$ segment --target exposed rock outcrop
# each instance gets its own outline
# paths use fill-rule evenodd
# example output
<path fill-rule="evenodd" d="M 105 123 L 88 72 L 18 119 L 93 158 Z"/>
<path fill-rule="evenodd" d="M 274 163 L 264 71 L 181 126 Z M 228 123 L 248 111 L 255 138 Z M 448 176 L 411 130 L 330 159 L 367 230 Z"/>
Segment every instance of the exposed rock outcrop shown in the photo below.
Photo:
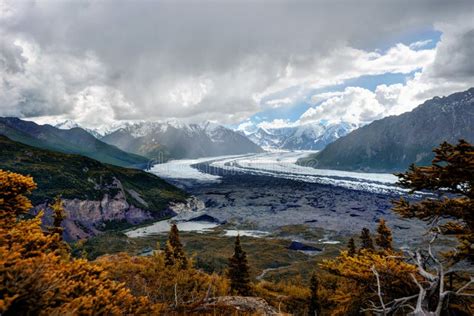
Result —
<path fill-rule="evenodd" d="M 170 203 L 168 209 L 174 213 L 175 215 L 180 214 L 184 212 L 197 212 L 205 208 L 205 206 L 204 202 L 199 199 L 195 197 L 190 197 L 183 203 L 184 202 L 179 202 L 175 203 L 175 202 Z"/>
<path fill-rule="evenodd" d="M 283 315 L 276 310 L 271 306 L 263 299 L 258 297 L 227 296 L 223 296 L 210 299 L 194 311 L 199 312 L 210 312 L 221 309 L 226 309 L 241 313 L 249 313 L 253 315 L 261 315 L 270 316 Z"/>
<path fill-rule="evenodd" d="M 292 241 L 290 245 L 289 244 L 288 249 L 292 250 L 305 251 L 322 251 L 322 249 L 317 247 L 306 244 L 296 241 Z"/>
<path fill-rule="evenodd" d="M 127 223 L 132 225 L 141 223 L 154 218 L 150 212 L 136 207 L 128 203 L 121 190 L 115 197 L 111 197 L 106 193 L 101 201 L 96 201 L 72 199 L 64 199 L 63 202 L 65 213 L 65 218 L 62 224 L 64 231 L 64 239 L 71 241 L 86 238 L 97 235 L 107 228 L 107 225 L 113 225 L 113 223 Z M 35 216 L 42 209 L 45 213 L 43 219 L 44 225 L 51 225 L 52 221 L 52 211 L 45 202 L 34 207 L 32 212 Z"/>
<path fill-rule="evenodd" d="M 101 200 L 63 199 L 63 203 L 65 215 L 62 225 L 64 229 L 64 236 L 65 240 L 72 241 L 91 237 L 95 236 L 108 229 L 132 225 L 136 225 L 150 220 L 173 216 L 187 210 L 197 210 L 203 207 L 204 204 L 195 198 L 188 198 L 185 203 L 172 203 L 169 207 L 159 211 L 151 211 L 146 209 L 147 203 L 136 192 L 130 194 L 132 198 L 139 201 L 144 207 L 140 208 L 130 203 L 127 199 L 123 186 L 119 180 L 114 179 L 113 186 L 117 193 L 113 197 L 109 194 L 104 194 Z M 47 203 L 41 203 L 33 208 L 31 213 L 36 216 L 42 209 L 44 212 L 43 223 L 46 227 L 52 224 L 52 217 L 53 213 Z"/>
<path fill-rule="evenodd" d="M 200 200 L 194 197 L 190 197 L 183 203 L 170 203 L 169 207 L 159 212 L 151 212 L 143 208 L 139 208 L 128 202 L 123 190 L 119 189 L 118 193 L 113 197 L 106 193 L 101 200 L 96 201 L 90 200 L 68 199 L 63 199 L 63 204 L 65 212 L 65 218 L 62 223 L 64 230 L 64 240 L 73 241 L 98 235 L 108 229 L 117 228 L 140 224 L 146 221 L 157 220 L 167 217 L 174 216 L 184 212 L 197 212 L 204 208 L 204 203 Z M 31 212 L 35 216 L 42 210 L 44 211 L 43 224 L 46 226 L 52 225 L 52 217 L 53 213 L 46 202 L 34 207 Z M 117 188 L 121 188 L 120 183 L 117 183 Z"/>

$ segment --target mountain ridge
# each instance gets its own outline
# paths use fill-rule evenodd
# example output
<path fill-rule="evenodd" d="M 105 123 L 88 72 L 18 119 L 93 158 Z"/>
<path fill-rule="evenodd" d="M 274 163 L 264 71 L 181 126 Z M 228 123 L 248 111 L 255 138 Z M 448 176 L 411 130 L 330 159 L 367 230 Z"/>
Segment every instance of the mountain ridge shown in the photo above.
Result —
<path fill-rule="evenodd" d="M 264 148 L 273 149 L 298 150 L 320 150 L 340 137 L 346 135 L 357 127 L 352 124 L 342 122 L 334 124 L 309 123 L 293 126 L 274 128 L 268 128 L 258 127 L 254 132 L 245 132 L 241 130 L 240 132 L 248 137 L 250 140 Z"/>
<path fill-rule="evenodd" d="M 169 122 L 139 122 L 131 124 L 127 124 L 120 128 L 102 137 L 101 140 L 107 143 L 118 147 L 123 150 L 141 155 L 151 159 L 161 159 L 172 158 L 176 159 L 228 155 L 234 154 L 257 153 L 264 152 L 260 147 L 244 136 L 223 126 L 209 122 L 198 124 L 187 124 L 180 122 Z"/>
<path fill-rule="evenodd" d="M 360 128 L 337 140 L 320 152 L 303 159 L 298 160 L 300 164 L 320 168 L 356 171 L 389 172 L 405 170 L 412 163 L 421 165 L 430 164 L 433 157 L 432 149 L 444 141 L 455 143 L 460 139 L 464 139 L 470 142 L 474 142 L 474 87 L 465 91 L 456 93 L 443 97 L 435 97 L 426 101 L 411 111 L 395 116 L 390 116 L 373 122 Z"/>
<path fill-rule="evenodd" d="M 8 137 L 15 141 L 36 147 L 66 153 L 83 155 L 90 158 L 98 160 L 102 162 L 124 167 L 131 167 L 142 168 L 146 167 L 148 163 L 148 159 L 138 155 L 126 152 L 116 147 L 99 140 L 85 130 L 79 127 L 74 127 L 70 129 L 60 129 L 48 124 L 40 125 L 30 121 L 26 121 L 13 117 L 0 117 L 0 134 Z"/>
<path fill-rule="evenodd" d="M 181 203 L 187 203 L 188 194 L 150 173 L 141 170 L 125 168 L 102 163 L 96 160 L 81 155 L 69 154 L 42 149 L 14 141 L 0 134 L 0 153 L 1 169 L 32 176 L 39 187 L 31 193 L 31 199 L 34 205 L 33 214 L 37 214 L 41 210 L 45 210 L 45 223 L 49 224 L 52 219 L 52 213 L 48 206 L 51 201 L 59 195 L 63 201 L 66 215 L 63 225 L 65 229 L 65 237 L 69 240 L 85 238 L 99 234 L 104 231 L 118 227 L 132 226 L 147 221 L 160 219 L 174 215 L 172 204 Z"/>

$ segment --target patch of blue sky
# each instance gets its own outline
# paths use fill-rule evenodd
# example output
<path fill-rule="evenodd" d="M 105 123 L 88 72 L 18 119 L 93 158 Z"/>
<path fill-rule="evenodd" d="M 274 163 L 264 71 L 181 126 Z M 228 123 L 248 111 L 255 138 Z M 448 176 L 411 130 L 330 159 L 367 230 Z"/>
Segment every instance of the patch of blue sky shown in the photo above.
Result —
<path fill-rule="evenodd" d="M 293 122 L 299 119 L 301 115 L 311 107 L 318 106 L 321 102 L 315 104 L 311 100 L 311 96 L 321 93 L 342 91 L 347 87 L 359 87 L 374 91 L 378 85 L 384 84 L 389 85 L 400 83 L 405 84 L 407 80 L 413 77 L 416 72 L 421 71 L 418 69 L 407 74 L 397 73 L 388 73 L 377 75 L 366 75 L 346 80 L 340 84 L 320 89 L 306 90 L 304 95 L 298 97 L 292 104 L 284 105 L 277 107 L 269 107 L 249 118 L 251 121 L 257 124 L 263 121 L 272 121 L 276 119 L 283 119 Z M 418 30 L 395 35 L 389 39 L 378 42 L 376 46 L 379 52 L 385 52 L 398 43 L 402 43 L 408 46 L 414 43 L 419 43 L 411 48 L 416 50 L 423 49 L 434 49 L 441 38 L 442 33 L 430 27 L 426 27 Z M 283 99 L 296 93 L 301 87 L 292 87 L 270 95 L 262 100 L 262 104 L 275 99 Z"/>
<path fill-rule="evenodd" d="M 388 73 L 377 75 L 367 75 L 347 80 L 343 84 L 333 87 L 333 91 L 339 91 L 351 86 L 361 87 L 369 90 L 374 91 L 378 85 L 383 85 L 381 84 L 390 85 L 400 83 L 405 84 L 409 79 L 413 78 L 415 73 L 422 69 L 418 69 L 407 74 L 395 73 Z"/>
<path fill-rule="evenodd" d="M 413 49 L 417 50 L 422 49 L 434 49 L 441 38 L 442 32 L 436 30 L 431 27 L 426 27 L 415 31 L 413 30 L 397 34 L 389 38 L 382 39 L 376 43 L 377 50 L 382 51 L 386 51 L 398 43 L 404 44 L 408 46 L 414 43 L 424 43 L 423 45 L 417 48 L 413 47 Z"/>
<path fill-rule="evenodd" d="M 284 119 L 293 122 L 299 119 L 301 115 L 311 107 L 316 106 L 322 102 L 319 102 L 315 104 L 311 101 L 311 96 L 322 93 L 342 91 L 348 87 L 359 87 L 374 91 L 378 85 L 384 84 L 389 85 L 400 83 L 405 84 L 407 80 L 413 77 L 417 71 L 414 71 L 408 74 L 388 73 L 377 75 L 368 75 L 346 80 L 341 84 L 323 88 L 321 89 L 314 89 L 306 91 L 304 96 L 300 97 L 296 102 L 290 105 L 283 106 L 276 108 L 269 108 L 256 114 L 249 119 L 256 124 L 263 121 L 272 121 L 275 119 Z M 267 98 L 263 101 L 267 101 L 277 99 L 282 99 L 296 91 L 296 87 L 282 91 Z"/>

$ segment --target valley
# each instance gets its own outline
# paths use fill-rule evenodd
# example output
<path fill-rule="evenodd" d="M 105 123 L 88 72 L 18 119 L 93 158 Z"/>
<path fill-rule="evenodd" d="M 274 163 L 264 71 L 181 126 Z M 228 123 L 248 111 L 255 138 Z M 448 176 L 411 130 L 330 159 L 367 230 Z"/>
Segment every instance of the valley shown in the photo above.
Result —
<path fill-rule="evenodd" d="M 0 311 L 0 316 L 113 315 L 357 316 L 361 315 L 474 316 L 474 46 L 474 1 L 348 1 L 156 1 L 0 0 Z"/>
<path fill-rule="evenodd" d="M 389 174 L 375 174 L 321 170 L 295 165 L 296 159 L 309 154 L 308 152 L 268 152 L 270 153 L 207 158 L 197 160 L 175 161 L 155 166 L 149 171 L 190 193 L 205 203 L 205 207 L 197 213 L 178 214 L 177 219 L 188 219 L 205 214 L 218 223 L 225 223 L 239 229 L 252 229 L 271 233 L 286 225 L 304 225 L 310 228 L 325 229 L 329 235 L 338 237 L 356 234 L 364 227 L 374 228 L 380 218 L 386 219 L 393 227 L 395 239 L 401 246 L 416 241 L 416 231 L 422 228 L 419 223 L 400 219 L 390 211 L 392 200 L 408 193 L 396 186 L 396 176 Z"/>
<path fill-rule="evenodd" d="M 149 255 L 158 243 L 163 249 L 171 223 L 177 223 L 186 252 L 195 256 L 196 266 L 208 272 L 223 272 L 227 265 L 227 258 L 231 255 L 233 240 L 238 233 L 241 237 L 243 245 L 248 253 L 252 269 L 252 276 L 259 279 L 277 281 L 292 276 L 309 274 L 321 260 L 334 257 L 345 248 L 349 237 L 357 237 L 364 226 L 374 231 L 379 219 L 384 217 L 393 231 L 396 247 L 414 247 L 425 241 L 418 232 L 426 228 L 421 222 L 401 219 L 390 211 L 391 201 L 407 193 L 395 185 L 396 177 L 390 174 L 376 174 L 320 170 L 296 165 L 296 160 L 309 154 L 309 152 L 279 152 L 179 160 L 153 166 L 150 172 L 181 188 L 203 202 L 202 209 L 181 212 L 176 217 L 120 232 L 110 232 L 87 241 L 87 251 L 92 258 L 108 253 L 125 251 L 135 255 Z"/>

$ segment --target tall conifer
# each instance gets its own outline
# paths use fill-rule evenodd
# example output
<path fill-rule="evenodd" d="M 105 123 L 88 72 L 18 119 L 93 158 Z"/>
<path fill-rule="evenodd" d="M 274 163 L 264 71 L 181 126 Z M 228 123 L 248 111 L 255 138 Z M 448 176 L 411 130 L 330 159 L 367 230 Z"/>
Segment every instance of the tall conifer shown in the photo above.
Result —
<path fill-rule="evenodd" d="M 188 265 L 188 261 L 183 249 L 179 236 L 179 232 L 176 224 L 172 224 L 165 250 L 165 264 L 168 266 L 172 266 L 178 264 L 180 268 L 185 269 Z"/>
<path fill-rule="evenodd" d="M 350 238 L 348 244 L 348 255 L 352 257 L 356 254 L 356 249 L 355 242 L 353 238 Z"/>
<path fill-rule="evenodd" d="M 445 254 L 455 262 L 467 259 L 472 263 L 474 262 L 474 209 L 474 145 L 464 140 L 459 140 L 458 144 L 453 145 L 445 142 L 434 150 L 435 156 L 430 166 L 418 166 L 412 165 L 408 171 L 397 175 L 399 179 L 399 184 L 412 192 L 424 190 L 432 192 L 437 198 L 431 198 L 416 202 L 410 202 L 402 198 L 395 203 L 394 211 L 406 218 L 417 218 L 431 223 L 438 226 L 439 230 L 442 234 L 455 236 L 459 242 L 456 250 Z"/>
<path fill-rule="evenodd" d="M 376 245 L 383 249 L 383 250 L 387 250 L 389 251 L 393 249 L 392 244 L 392 233 L 391 231 L 386 224 L 385 220 L 381 219 L 377 228 L 377 234 L 375 240 Z"/>
<path fill-rule="evenodd" d="M 51 208 L 53 212 L 53 226 L 47 228 L 51 234 L 58 234 L 59 238 L 62 239 L 63 229 L 61 225 L 62 222 L 65 218 L 63 203 L 60 197 L 56 197 L 58 198 L 55 198 L 54 202 L 51 206 Z"/>
<path fill-rule="evenodd" d="M 361 237 L 360 235 L 361 243 L 361 249 L 374 250 L 374 246 L 373 242 L 369 229 L 365 228 L 363 228 L 361 232 Z"/>
<path fill-rule="evenodd" d="M 315 273 L 313 271 L 313 273 L 310 280 L 310 290 L 311 294 L 310 296 L 309 311 L 309 315 L 319 315 L 321 312 L 321 307 L 318 294 L 319 282 L 319 281 Z"/>
<path fill-rule="evenodd" d="M 249 268 L 245 251 L 244 252 L 242 248 L 240 242 L 240 236 L 238 235 L 235 240 L 234 251 L 233 256 L 229 258 L 229 265 L 228 276 L 231 282 L 231 288 L 232 292 L 242 296 L 250 296 L 251 294 Z"/>

